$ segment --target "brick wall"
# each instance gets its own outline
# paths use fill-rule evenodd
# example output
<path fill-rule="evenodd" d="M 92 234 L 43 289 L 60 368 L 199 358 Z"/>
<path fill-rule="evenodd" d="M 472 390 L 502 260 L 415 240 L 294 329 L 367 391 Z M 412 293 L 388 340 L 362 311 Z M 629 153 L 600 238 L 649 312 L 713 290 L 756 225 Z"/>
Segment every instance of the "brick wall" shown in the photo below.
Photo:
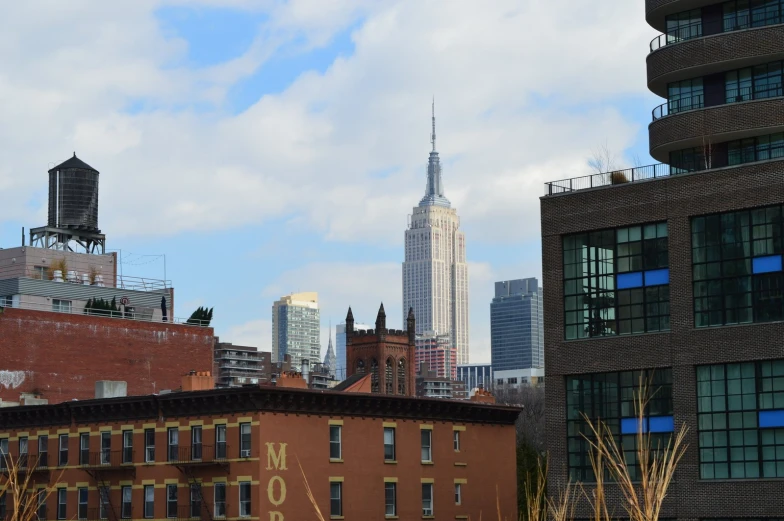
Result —
<path fill-rule="evenodd" d="M 212 371 L 213 329 L 161 323 L 151 323 L 80 315 L 5 308 L 0 316 L 0 400 L 19 402 L 20 393 L 38 392 L 51 403 L 94 397 L 94 385 L 96 380 L 119 380 L 128 382 L 128 395 L 151 394 L 162 390 L 180 388 L 182 376 L 190 370 Z"/>
<path fill-rule="evenodd" d="M 780 515 L 784 510 L 784 496 L 780 495 L 781 481 L 772 480 L 700 481 L 699 469 L 695 365 L 762 359 L 784 358 L 784 322 L 698 329 L 694 327 L 692 293 L 690 217 L 784 202 L 784 164 L 780 160 L 589 190 L 541 199 L 543 253 L 545 356 L 547 383 L 547 423 L 550 460 L 550 485 L 555 492 L 566 483 L 567 471 L 565 375 L 642 368 L 673 367 L 673 400 L 676 429 L 685 423 L 690 429 L 686 441 L 690 448 L 680 466 L 673 487 L 672 499 L 662 517 L 694 518 Z M 562 235 L 662 220 L 668 221 L 671 301 L 671 332 L 568 341 L 564 341 Z M 577 517 L 588 516 L 584 509 Z"/>

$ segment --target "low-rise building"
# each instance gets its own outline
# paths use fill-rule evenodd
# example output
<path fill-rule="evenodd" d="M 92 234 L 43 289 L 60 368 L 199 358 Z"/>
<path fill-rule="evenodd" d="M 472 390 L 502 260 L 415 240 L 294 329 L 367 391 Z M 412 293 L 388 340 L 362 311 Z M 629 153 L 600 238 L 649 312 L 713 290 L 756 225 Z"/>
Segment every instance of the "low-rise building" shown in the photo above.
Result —
<path fill-rule="evenodd" d="M 468 398 L 468 393 L 464 382 L 460 380 L 454 380 L 450 378 L 439 376 L 437 372 L 431 370 L 426 362 L 419 364 L 419 369 L 416 375 L 416 397 L 433 398 L 463 400 Z"/>
<path fill-rule="evenodd" d="M 174 392 L 167 394 L 78 401 L 57 404 L 0 409 L 0 451 L 24 467 L 23 474 L 31 476 L 28 486 L 41 501 L 38 511 L 42 519 L 234 519 L 277 521 L 315 519 L 315 505 L 327 519 L 469 519 L 498 510 L 505 519 L 517 519 L 515 448 L 515 421 L 520 410 L 488 403 L 458 402 L 386 395 L 297 389 L 286 387 L 245 387 Z M 190 375 L 182 382 L 183 389 L 200 389 L 209 376 Z M 14 509 L 9 498 L 5 500 L 6 513 Z"/>
<path fill-rule="evenodd" d="M 237 387 L 245 385 L 258 385 L 270 383 L 273 375 L 273 365 L 271 361 L 271 352 L 259 351 L 256 347 L 236 346 L 230 343 L 222 342 L 216 336 L 214 349 L 215 383 L 216 387 Z"/>

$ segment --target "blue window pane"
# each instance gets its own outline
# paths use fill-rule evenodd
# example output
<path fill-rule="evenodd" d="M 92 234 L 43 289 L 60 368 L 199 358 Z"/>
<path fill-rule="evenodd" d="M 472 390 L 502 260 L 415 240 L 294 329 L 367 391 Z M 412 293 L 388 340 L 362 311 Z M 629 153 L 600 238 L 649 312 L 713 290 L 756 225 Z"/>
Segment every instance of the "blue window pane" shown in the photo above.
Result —
<path fill-rule="evenodd" d="M 657 270 L 645 271 L 645 286 L 651 286 L 669 284 L 669 269 L 661 269 Z"/>
<path fill-rule="evenodd" d="M 759 428 L 775 428 L 784 427 L 784 410 L 772 410 L 768 411 L 759 411 Z"/>
<path fill-rule="evenodd" d="M 642 272 L 634 272 L 636 273 L 617 274 L 617 289 L 625 289 L 641 287 L 643 286 L 643 276 Z"/>
<path fill-rule="evenodd" d="M 674 421 L 673 416 L 663 416 L 661 417 L 651 417 L 649 420 L 649 428 L 650 432 L 655 433 L 674 432 Z"/>
<path fill-rule="evenodd" d="M 753 259 L 753 273 L 758 274 L 782 271 L 782 255 L 773 255 L 775 256 L 757 257 Z"/>
<path fill-rule="evenodd" d="M 638 432 L 639 418 L 621 418 L 621 434 L 635 434 Z M 642 428 L 643 432 L 647 432 L 647 426 L 648 420 L 644 419 Z"/>

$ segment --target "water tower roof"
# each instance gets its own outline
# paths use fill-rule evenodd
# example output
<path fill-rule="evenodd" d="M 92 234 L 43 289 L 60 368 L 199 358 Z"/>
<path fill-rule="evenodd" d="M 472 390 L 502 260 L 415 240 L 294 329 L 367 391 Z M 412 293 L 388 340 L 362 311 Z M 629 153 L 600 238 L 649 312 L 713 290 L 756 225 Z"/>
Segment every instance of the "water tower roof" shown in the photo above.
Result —
<path fill-rule="evenodd" d="M 49 172 L 65 169 L 78 169 L 89 170 L 93 171 L 97 173 L 98 171 L 81 160 L 75 156 L 75 152 L 73 157 L 56 166 L 49 170 Z"/>

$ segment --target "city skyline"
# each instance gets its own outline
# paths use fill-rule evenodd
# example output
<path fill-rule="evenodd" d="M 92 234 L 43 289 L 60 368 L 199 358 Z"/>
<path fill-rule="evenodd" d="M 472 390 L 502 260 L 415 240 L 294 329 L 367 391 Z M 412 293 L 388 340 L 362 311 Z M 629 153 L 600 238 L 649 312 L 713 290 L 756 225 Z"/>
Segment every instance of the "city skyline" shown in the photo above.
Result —
<path fill-rule="evenodd" d="M 458 208 L 468 240 L 471 362 L 491 359 L 488 308 L 494 281 L 541 274 L 537 210 L 544 180 L 587 174 L 591 149 L 606 141 L 622 163 L 649 162 L 645 132 L 653 102 L 644 82 L 644 58 L 654 31 L 639 24 L 645 8 L 637 2 L 607 0 L 585 17 L 566 0 L 556 0 L 549 7 L 500 1 L 486 5 L 458 4 L 447 13 L 437 4 L 345 2 L 332 11 L 286 3 L 271 9 L 209 0 L 199 2 L 107 4 L 86 19 L 80 9 L 66 3 L 49 4 L 42 14 L 34 2 L 9 6 L 1 23 L 8 42 L 16 42 L 2 74 L 0 113 L 6 150 L 0 180 L 6 203 L 0 223 L 0 247 L 20 246 L 21 230 L 46 223 L 46 171 L 75 154 L 101 173 L 100 229 L 107 233 L 107 250 L 121 252 L 125 274 L 172 279 L 177 291 L 175 315 L 188 317 L 199 305 L 214 308 L 215 333 L 227 342 L 271 350 L 271 318 L 265 310 L 281 295 L 314 289 L 320 292 L 322 357 L 330 321 L 341 321 L 347 307 L 374 309 L 382 298 L 396 328 L 402 306 L 400 265 L 406 214 L 421 196 L 425 122 L 433 93 L 439 104 L 439 145 L 450 201 Z M 54 36 L 65 26 L 72 36 L 66 43 Z M 560 62 L 564 46 L 570 47 L 570 67 Z M 532 18 L 537 26 L 519 32 Z M 575 31 L 559 34 L 565 23 Z M 566 86 L 580 83 L 579 93 Z M 373 323 L 373 315 L 356 318 Z"/>

